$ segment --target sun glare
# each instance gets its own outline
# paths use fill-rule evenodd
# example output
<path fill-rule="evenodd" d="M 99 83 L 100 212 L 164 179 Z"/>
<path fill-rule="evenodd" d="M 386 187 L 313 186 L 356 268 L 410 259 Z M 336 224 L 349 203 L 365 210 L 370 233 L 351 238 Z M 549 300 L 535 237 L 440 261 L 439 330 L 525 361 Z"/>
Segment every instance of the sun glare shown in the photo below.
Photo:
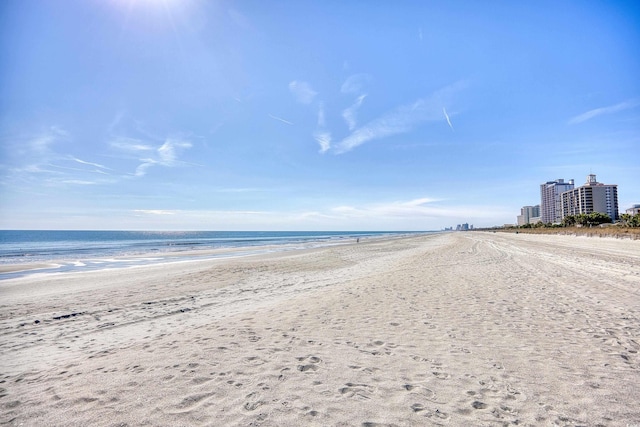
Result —
<path fill-rule="evenodd" d="M 172 31 L 178 39 L 179 38 L 178 31 L 181 22 L 184 23 L 190 15 L 188 12 L 192 3 L 190 0 L 112 0 L 123 13 L 123 24 L 122 28 L 124 33 L 135 27 L 140 31 Z"/>
<path fill-rule="evenodd" d="M 120 0 L 125 3 L 136 4 L 147 4 L 151 5 L 160 4 L 177 3 L 180 1 L 178 0 Z"/>
<path fill-rule="evenodd" d="M 170 9 L 188 2 L 184 0 L 112 0 L 117 4 L 127 8 L 159 8 Z"/>

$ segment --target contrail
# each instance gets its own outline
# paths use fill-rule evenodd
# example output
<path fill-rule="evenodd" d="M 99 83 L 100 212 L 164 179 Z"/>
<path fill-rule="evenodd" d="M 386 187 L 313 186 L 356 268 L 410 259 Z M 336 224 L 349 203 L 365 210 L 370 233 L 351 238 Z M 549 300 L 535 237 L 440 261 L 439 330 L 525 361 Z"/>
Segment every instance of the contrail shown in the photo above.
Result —
<path fill-rule="evenodd" d="M 269 117 L 273 119 L 277 120 L 290 125 L 293 125 L 293 123 L 286 120 L 282 118 L 274 116 L 270 114 L 269 113 Z"/>
<path fill-rule="evenodd" d="M 443 107 L 443 112 L 447 122 L 449 126 L 453 131 L 454 129 L 451 122 L 449 117 L 446 111 L 445 107 Z"/>

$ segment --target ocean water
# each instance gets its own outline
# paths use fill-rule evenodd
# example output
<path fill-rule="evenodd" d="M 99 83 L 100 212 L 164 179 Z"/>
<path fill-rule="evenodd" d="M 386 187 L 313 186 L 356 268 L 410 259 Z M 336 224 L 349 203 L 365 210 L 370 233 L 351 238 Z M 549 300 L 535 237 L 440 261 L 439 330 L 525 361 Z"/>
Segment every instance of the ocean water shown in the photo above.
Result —
<path fill-rule="evenodd" d="M 54 266 L 20 271 L 0 272 L 0 280 L 9 278 L 22 276 L 27 274 L 122 267 L 147 263 L 162 262 L 179 253 L 201 249 L 247 249 L 239 254 L 248 254 L 266 250 L 263 246 L 269 246 L 270 251 L 335 244 L 349 240 L 419 233 L 415 232 L 265 232 L 213 231 L 60 231 L 26 231 L 0 230 L 0 267 L 15 264 L 54 264 Z M 217 255 L 208 254 L 209 257 L 226 256 L 222 253 Z M 201 257 L 204 255 L 189 255 L 193 257 Z"/>

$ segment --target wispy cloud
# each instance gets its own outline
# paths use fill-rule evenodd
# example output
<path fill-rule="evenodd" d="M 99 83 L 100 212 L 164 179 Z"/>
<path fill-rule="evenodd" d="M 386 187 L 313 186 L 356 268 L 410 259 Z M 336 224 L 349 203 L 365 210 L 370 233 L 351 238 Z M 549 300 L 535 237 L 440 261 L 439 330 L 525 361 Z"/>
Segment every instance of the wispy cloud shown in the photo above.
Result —
<path fill-rule="evenodd" d="M 71 179 L 73 180 L 62 180 L 61 182 L 65 184 L 82 185 L 94 185 L 97 183 L 93 181 L 79 180 Z"/>
<path fill-rule="evenodd" d="M 405 217 L 428 216 L 444 216 L 446 215 L 442 208 L 433 206 L 433 203 L 438 202 L 438 199 L 425 197 L 406 201 L 398 201 L 358 207 L 346 206 L 340 206 L 332 209 L 333 212 L 348 216 L 370 217 L 374 216 L 385 217 Z"/>
<path fill-rule="evenodd" d="M 349 206 L 345 205 L 332 208 L 330 212 L 345 221 L 352 219 L 357 219 L 361 221 L 378 220 L 383 222 L 388 221 L 406 221 L 410 223 L 420 223 L 432 219 L 446 219 L 450 220 L 474 218 L 479 219 L 489 219 L 495 217 L 496 211 L 477 206 L 462 206 L 449 204 L 442 200 L 428 197 L 424 197 L 405 201 L 398 201 L 375 204 L 367 204 L 360 206 Z"/>
<path fill-rule="evenodd" d="M 50 129 L 53 134 L 58 137 L 67 138 L 71 136 L 70 133 L 61 127 L 56 125 L 51 125 Z"/>
<path fill-rule="evenodd" d="M 411 207 L 420 206 L 431 203 L 439 201 L 439 199 L 426 197 L 422 197 L 424 198 L 413 199 L 405 202 L 399 203 L 403 206 L 406 206 Z"/>
<path fill-rule="evenodd" d="M 189 142 L 180 140 L 172 139 L 167 139 L 163 145 L 157 149 L 161 160 L 160 164 L 167 166 L 175 166 L 177 162 L 177 154 L 178 150 L 191 148 L 192 144 Z"/>
<path fill-rule="evenodd" d="M 141 209 L 137 209 L 133 211 L 138 214 L 155 215 L 174 215 L 180 211 L 168 210 L 157 210 Z"/>
<path fill-rule="evenodd" d="M 449 126 L 453 131 L 454 129 L 451 122 L 449 115 L 448 115 L 445 107 L 443 107 L 443 112 L 447 122 Z"/>
<path fill-rule="evenodd" d="M 320 153 L 324 153 L 328 151 L 331 147 L 332 140 L 331 135 L 331 133 L 326 131 L 318 131 L 314 133 L 314 139 L 317 141 L 320 146 Z"/>
<path fill-rule="evenodd" d="M 318 111 L 317 129 L 313 136 L 316 141 L 320 146 L 320 153 L 324 153 L 328 151 L 331 147 L 332 139 L 331 134 L 326 128 L 326 121 L 325 117 L 324 104 L 320 103 Z"/>
<path fill-rule="evenodd" d="M 108 145 L 119 157 L 140 162 L 133 173 L 127 174 L 123 177 L 141 177 L 146 175 L 153 166 L 169 167 L 176 167 L 186 165 L 179 158 L 184 151 L 192 147 L 192 143 L 188 141 L 183 137 L 162 137 L 155 134 L 146 127 L 143 122 L 132 117 L 122 111 L 117 113 L 115 117 L 108 127 L 109 139 Z M 107 168 L 99 164 L 77 159 L 80 163 L 90 164 L 96 167 L 106 170 Z"/>
<path fill-rule="evenodd" d="M 279 230 L 287 228 L 324 230 L 328 229 L 343 230 L 361 229 L 365 228 L 387 230 L 422 230 L 438 228 L 458 222 L 491 222 L 498 214 L 509 218 L 512 213 L 512 208 L 505 209 L 498 206 L 465 205 L 461 206 L 449 201 L 435 199 L 429 197 L 393 201 L 365 202 L 353 205 L 338 205 L 318 206 L 310 210 L 196 210 L 176 209 L 170 206 L 152 207 L 141 205 L 120 210 L 114 209 L 105 214 L 102 210 L 96 211 L 94 218 L 99 218 L 103 227 L 111 229 L 121 228 L 124 222 L 132 228 L 149 229 L 184 229 L 186 223 L 190 228 L 204 230 L 209 229 L 212 223 L 221 225 L 223 230 Z M 60 215 L 52 219 L 58 224 L 57 228 L 63 228 L 84 226 L 88 227 L 92 223 L 70 223 L 67 215 Z M 144 203 L 159 203 L 156 199 Z"/>
<path fill-rule="evenodd" d="M 613 114 L 622 111 L 634 108 L 639 105 L 640 105 L 640 101 L 636 99 L 632 100 L 629 100 L 615 105 L 604 107 L 594 109 L 581 114 L 574 117 L 569 120 L 567 124 L 578 124 L 589 120 L 602 115 Z"/>
<path fill-rule="evenodd" d="M 70 139 L 70 134 L 57 126 L 51 126 L 44 131 L 36 134 L 12 135 L 2 142 L 6 151 L 0 159 L 1 166 L 12 172 L 12 177 L 16 178 L 30 174 L 58 173 L 51 170 L 52 163 L 64 158 L 56 152 L 56 145 L 61 142 Z"/>
<path fill-rule="evenodd" d="M 470 211 L 482 212 L 488 210 L 475 207 L 465 208 L 453 208 L 440 205 L 441 200 L 429 197 L 422 197 L 414 199 L 351 206 L 345 205 L 332 207 L 328 206 L 317 210 L 307 211 L 248 210 L 242 211 L 231 210 L 225 211 L 206 210 L 148 209 L 141 208 L 130 211 L 135 217 L 148 219 L 150 221 L 161 221 L 162 226 L 168 226 L 187 223 L 199 226 L 210 224 L 212 220 L 224 224 L 232 230 L 234 226 L 249 227 L 267 227 L 271 229 L 277 229 L 287 224 L 292 225 L 306 225 L 313 224 L 321 229 L 327 227 L 352 229 L 358 225 L 380 223 L 387 225 L 393 229 L 398 229 L 408 225 L 413 228 L 419 227 L 425 220 L 436 219 L 466 217 Z"/>
<path fill-rule="evenodd" d="M 339 154 L 347 152 L 367 142 L 411 131 L 418 125 L 427 121 L 435 121 L 443 119 L 440 105 L 448 103 L 452 95 L 467 85 L 465 82 L 459 82 L 439 90 L 429 97 L 419 99 L 413 103 L 401 106 L 379 117 L 356 129 L 336 146 L 336 153 Z"/>
<path fill-rule="evenodd" d="M 321 102 L 318 108 L 318 115 L 317 124 L 319 128 L 323 128 L 326 127 L 326 120 L 324 107 L 324 103 Z"/>
<path fill-rule="evenodd" d="M 111 175 L 115 175 L 112 168 L 99 163 L 86 160 L 70 154 L 63 154 L 60 150 L 74 143 L 74 135 L 59 126 L 50 126 L 43 132 L 34 136 L 24 135 L 16 135 L 11 138 L 11 157 L 7 156 L 8 163 L 5 167 L 12 173 L 4 183 L 11 185 L 24 186 L 25 191 L 38 191 L 43 188 L 63 188 L 69 186 L 84 186 L 115 182 Z"/>
<path fill-rule="evenodd" d="M 341 88 L 341 92 L 345 94 L 362 94 L 365 87 L 371 82 L 372 78 L 369 74 L 362 73 L 358 74 L 354 74 L 348 77 L 342 85 Z"/>
<path fill-rule="evenodd" d="M 34 137 L 29 137 L 27 147 L 33 154 L 46 155 L 51 154 L 52 146 L 57 142 L 70 138 L 70 133 L 59 126 L 54 125 L 49 127 L 49 129 Z"/>
<path fill-rule="evenodd" d="M 291 92 L 299 103 L 306 104 L 310 104 L 313 100 L 317 94 L 317 92 L 313 90 L 310 84 L 306 82 L 295 80 L 289 83 L 289 88 Z"/>
<path fill-rule="evenodd" d="M 339 154 L 347 152 L 367 142 L 410 131 L 415 125 L 426 120 L 436 120 L 439 116 L 439 111 L 435 114 L 434 108 L 429 106 L 425 100 L 421 99 L 411 104 L 402 106 L 378 118 L 355 130 L 348 136 L 342 140 L 336 148 L 336 152 Z"/>
<path fill-rule="evenodd" d="M 125 110 L 121 110 L 116 113 L 116 114 L 108 126 L 107 129 L 109 133 L 112 133 L 117 130 L 120 126 L 122 121 L 125 117 Z"/>
<path fill-rule="evenodd" d="M 143 163 L 140 164 L 136 169 L 134 175 L 136 177 L 141 177 L 146 175 L 149 168 L 155 164 L 158 163 L 151 159 L 142 159 Z"/>
<path fill-rule="evenodd" d="M 135 176 L 140 177 L 146 175 L 151 167 L 176 167 L 188 164 L 180 159 L 183 152 L 192 147 L 191 142 L 179 137 L 168 138 L 164 141 L 148 136 L 139 123 L 127 118 L 124 113 L 119 113 L 112 122 L 108 124 L 106 147 L 112 150 L 107 156 L 102 150 L 105 146 L 93 145 L 90 151 L 77 149 L 78 154 L 61 151 L 78 143 L 71 132 L 67 131 L 60 126 L 48 126 L 44 132 L 33 135 L 11 135 L 8 143 L 10 156 L 5 156 L 0 167 L 11 172 L 4 181 L 5 184 L 18 185 L 30 185 L 34 188 L 76 186 L 84 186 L 96 184 L 112 185 Z M 96 156 L 108 157 L 111 161 L 96 161 Z M 122 171 L 129 169 L 128 173 Z"/>
<path fill-rule="evenodd" d="M 96 163 L 85 161 L 75 157 L 71 156 L 71 160 L 81 164 L 95 167 L 99 169 L 107 170 L 111 170 L 111 169 L 103 165 Z"/>
<path fill-rule="evenodd" d="M 58 164 L 49 163 L 44 166 L 46 166 L 59 170 L 73 171 L 85 173 L 96 173 L 105 175 L 109 173 L 99 169 L 93 169 L 89 170 L 85 168 L 78 167 L 74 167 L 66 166 Z M 60 162 L 68 162 L 68 160 L 60 158 Z"/>
<path fill-rule="evenodd" d="M 431 121 L 446 120 L 449 127 L 453 130 L 452 122 L 446 110 L 446 105 L 450 104 L 453 95 L 468 85 L 463 81 L 447 86 L 435 92 L 430 96 L 418 99 L 412 103 L 397 107 L 359 127 L 357 117 L 359 111 L 367 95 L 361 92 L 363 88 L 372 78 L 367 74 L 353 74 L 342 85 L 341 92 L 346 94 L 357 93 L 357 97 L 353 103 L 342 111 L 342 117 L 348 126 L 349 134 L 341 139 L 338 143 L 334 143 L 332 134 L 326 124 L 324 104 L 320 101 L 317 127 L 312 136 L 320 146 L 319 153 L 325 153 L 331 150 L 336 154 L 343 154 L 365 143 L 370 141 L 408 132 L 423 122 Z M 300 82 L 292 82 L 290 88 L 294 93 L 307 91 Z"/>
<path fill-rule="evenodd" d="M 125 110 L 118 111 L 114 118 L 109 124 L 107 128 L 107 133 L 112 140 L 116 141 L 120 139 L 126 144 L 128 140 L 149 141 L 159 141 L 163 139 L 161 135 L 157 135 L 148 128 L 143 121 L 137 119 L 128 114 Z"/>
<path fill-rule="evenodd" d="M 109 142 L 110 146 L 118 150 L 129 152 L 138 152 L 153 151 L 154 149 L 153 145 L 148 144 L 141 140 L 136 138 L 124 137 L 117 137 Z"/>
<path fill-rule="evenodd" d="M 284 123 L 289 125 L 293 125 L 293 123 L 289 121 L 279 117 L 275 116 L 271 114 L 268 115 L 268 116 L 273 119 Z"/>
<path fill-rule="evenodd" d="M 49 151 L 51 146 L 56 140 L 55 136 L 49 133 L 44 134 L 34 138 L 29 141 L 29 145 L 31 150 L 35 153 L 40 154 L 44 154 Z"/>
<path fill-rule="evenodd" d="M 259 192 L 263 192 L 272 191 L 274 190 L 263 188 L 221 188 L 217 189 L 213 189 L 211 190 L 220 193 L 242 193 Z"/>
<path fill-rule="evenodd" d="M 350 131 L 354 130 L 356 128 L 357 124 L 356 114 L 358 109 L 360 108 L 367 94 L 363 94 L 356 99 L 355 103 L 343 111 L 342 115 L 346 122 Z"/>
<path fill-rule="evenodd" d="M 178 160 L 178 154 L 180 151 L 193 147 L 190 142 L 177 139 L 173 139 L 169 138 L 156 150 L 156 156 L 152 158 L 139 159 L 143 162 L 137 167 L 134 175 L 138 177 L 145 176 L 149 168 L 155 165 L 169 167 L 173 167 L 185 164 Z"/>

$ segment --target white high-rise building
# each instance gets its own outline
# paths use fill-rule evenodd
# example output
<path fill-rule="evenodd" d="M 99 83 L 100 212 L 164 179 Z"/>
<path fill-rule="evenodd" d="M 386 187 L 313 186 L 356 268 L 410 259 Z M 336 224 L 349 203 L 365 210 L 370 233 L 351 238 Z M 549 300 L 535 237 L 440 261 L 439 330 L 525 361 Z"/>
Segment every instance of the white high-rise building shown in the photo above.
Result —
<path fill-rule="evenodd" d="M 561 196 L 563 217 L 568 215 L 587 214 L 595 212 L 606 213 L 614 222 L 619 219 L 618 204 L 617 185 L 605 185 L 596 181 L 596 175 L 591 174 L 587 176 L 587 181 L 583 186 L 564 192 Z"/>
<path fill-rule="evenodd" d="M 540 213 L 541 221 L 544 223 L 560 223 L 562 220 L 562 203 L 560 195 L 565 192 L 574 188 L 574 180 L 572 179 L 565 183 L 563 178 L 553 181 L 549 181 L 540 185 L 541 196 Z"/>
<path fill-rule="evenodd" d="M 517 224 L 520 225 L 532 224 L 540 221 L 540 208 L 539 204 L 534 206 L 525 206 L 521 208 L 521 215 L 517 215 Z"/>

